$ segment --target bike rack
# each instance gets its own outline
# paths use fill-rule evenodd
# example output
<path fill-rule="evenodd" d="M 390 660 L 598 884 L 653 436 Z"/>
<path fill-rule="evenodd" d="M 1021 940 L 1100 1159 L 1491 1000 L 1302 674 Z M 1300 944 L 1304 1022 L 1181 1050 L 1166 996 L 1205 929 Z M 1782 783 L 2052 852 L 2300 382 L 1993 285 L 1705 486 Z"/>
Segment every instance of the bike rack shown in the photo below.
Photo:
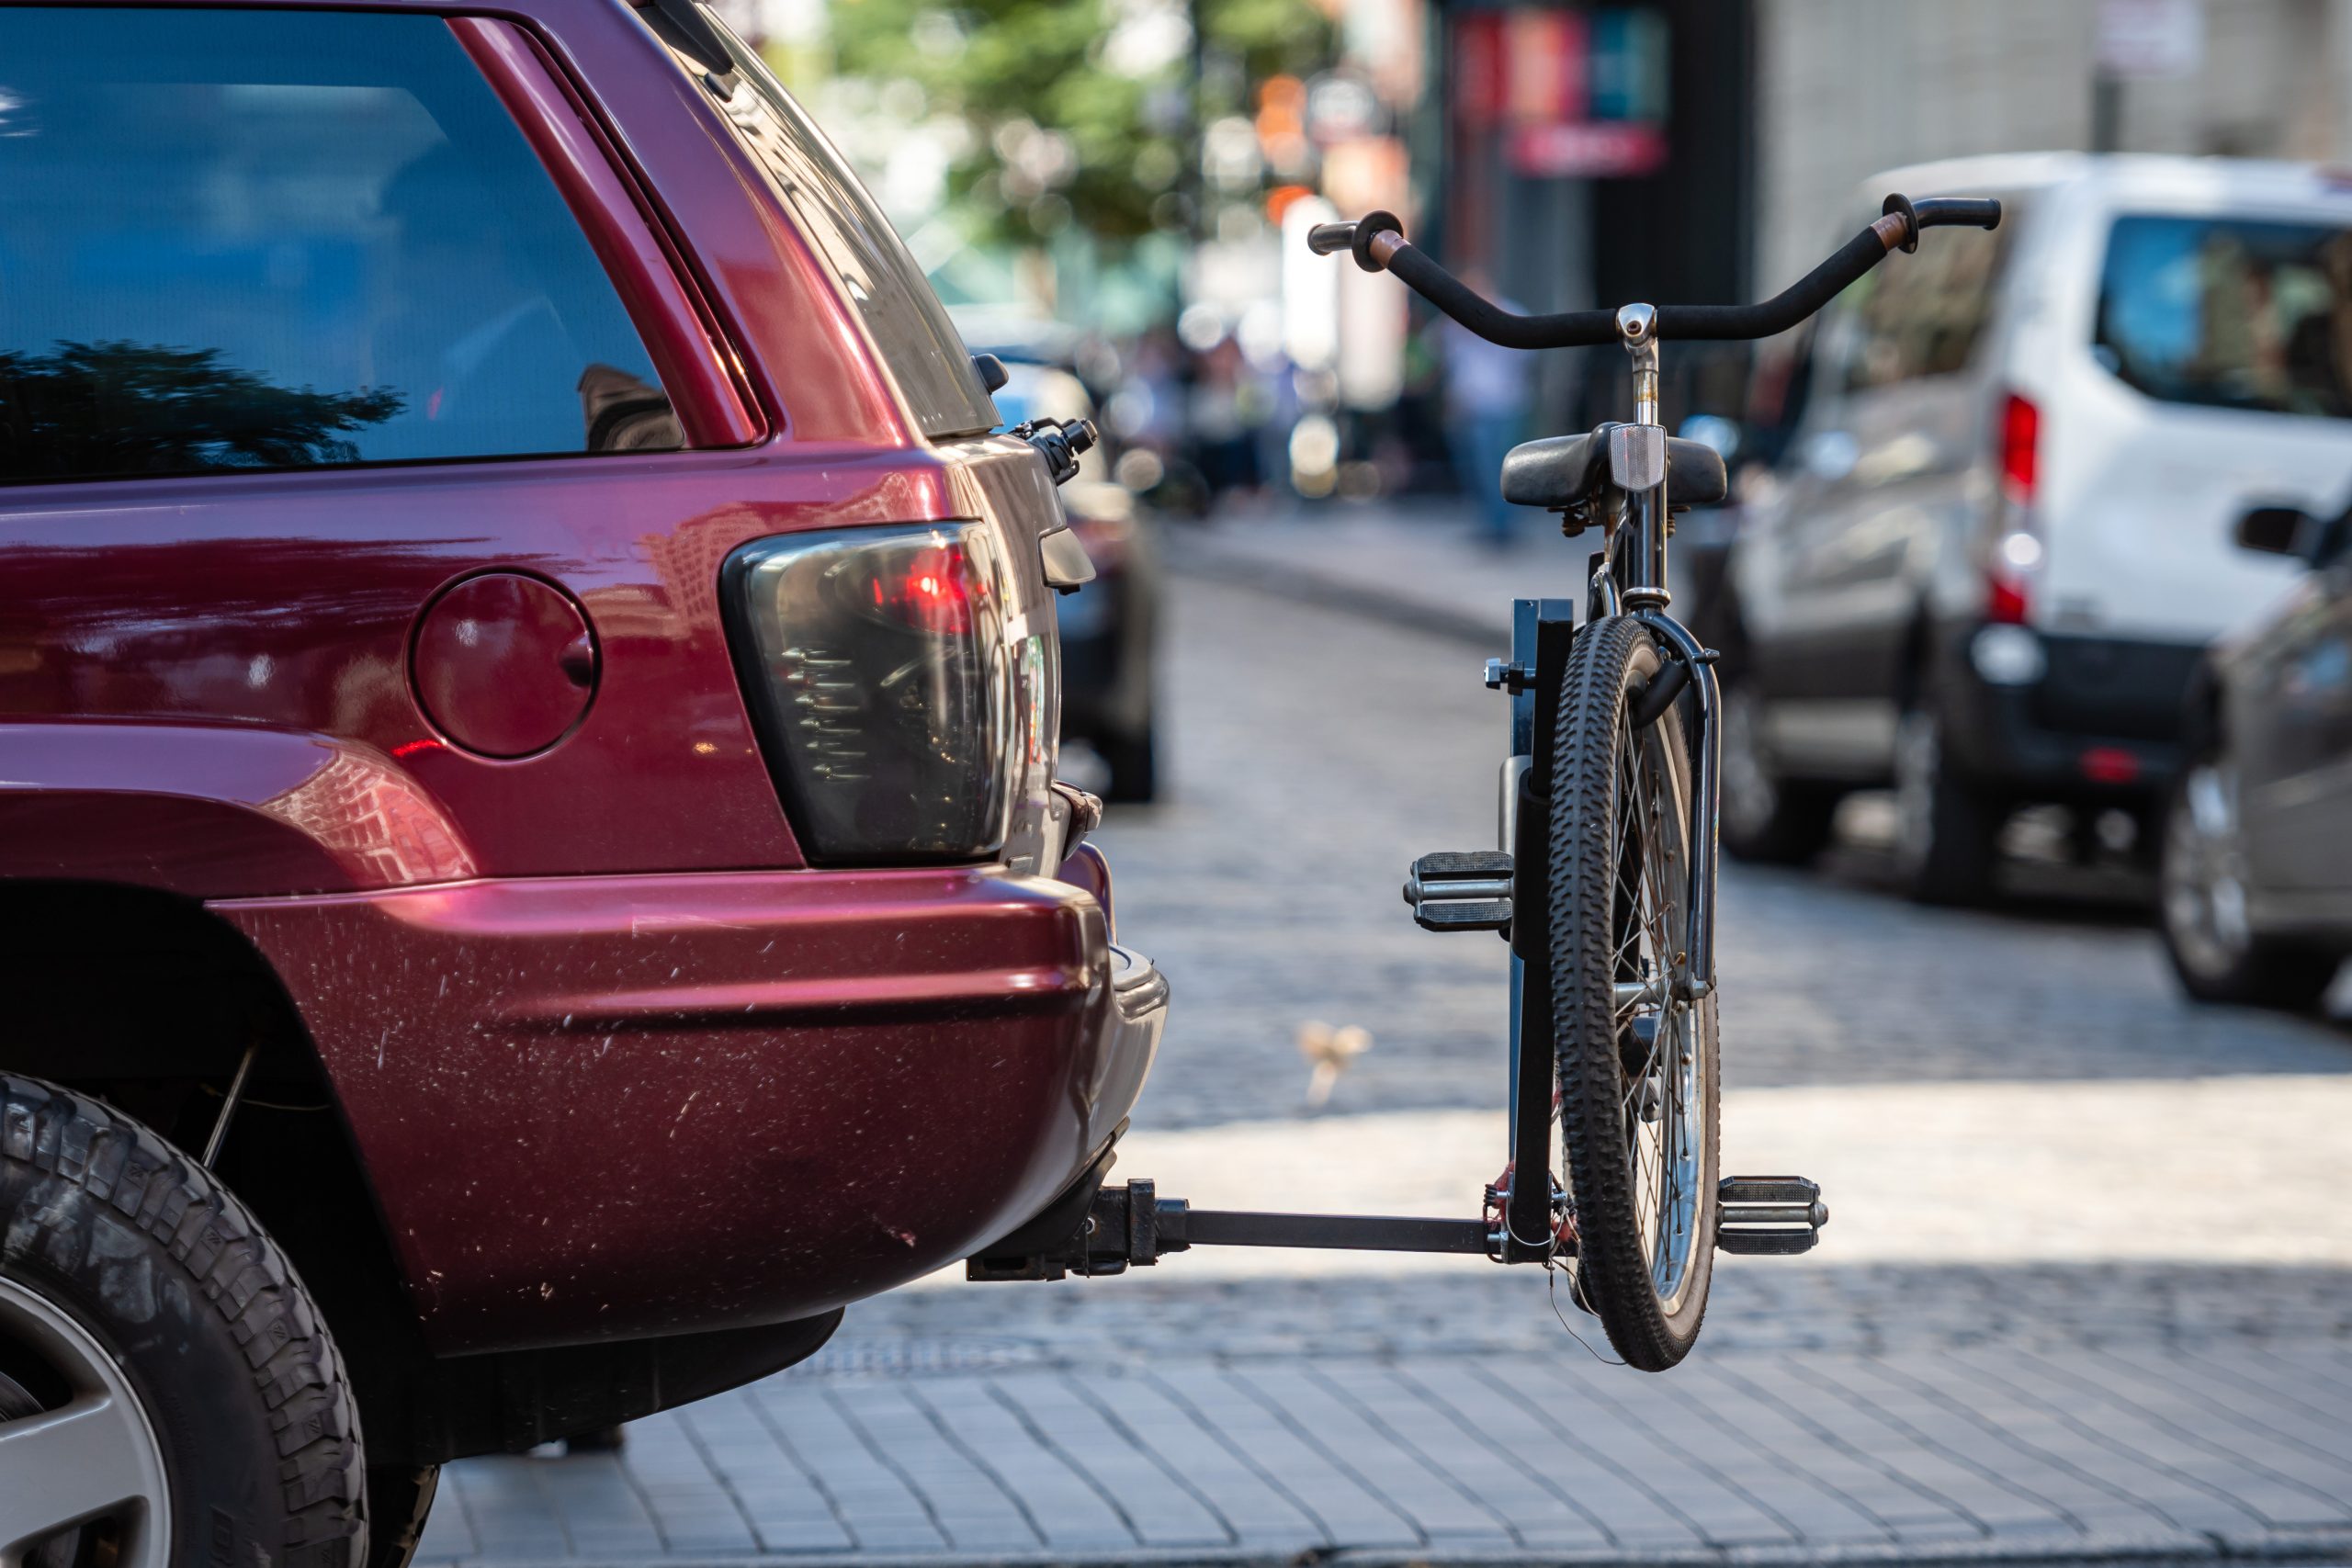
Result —
<path fill-rule="evenodd" d="M 1484 1218 L 1409 1217 L 1195 1209 L 1181 1199 L 1160 1199 L 1151 1179 L 1109 1185 L 1110 1150 L 1039 1216 L 966 1262 L 969 1280 L 1030 1280 L 1116 1274 L 1197 1247 L 1243 1247 L 1477 1255 L 1502 1263 L 1547 1263 L 1576 1256 L 1575 1237 L 1565 1233 L 1566 1200 L 1552 1177 L 1553 1056 L 1544 801 L 1548 798 L 1554 715 L 1541 710 L 1536 693 L 1556 689 L 1565 671 L 1577 605 L 1570 599 L 1515 600 L 1510 662 L 1490 661 L 1487 684 L 1510 692 L 1511 744 L 1499 796 L 1503 851 L 1431 854 L 1416 862 L 1404 892 L 1419 925 L 1437 931 L 1499 931 L 1510 943 L 1510 1175 L 1486 1190 Z M 1787 1256 L 1810 1250 L 1828 1215 L 1815 1183 L 1795 1177 L 1734 1177 L 1719 1181 L 1716 1247 L 1736 1254 Z M 1711 657 L 1684 633 L 1671 650 L 1687 681 Z M 1708 712 L 1701 787 L 1713 797 L 1713 714 Z M 1713 935 L 1695 916 L 1705 901 L 1693 897 L 1692 950 L 1705 955 Z M 1693 874 L 1713 877 L 1711 832 L 1693 859 Z"/>
<path fill-rule="evenodd" d="M 1503 1228 L 1489 1219 L 1329 1214 L 1193 1209 L 1182 1199 L 1160 1199 L 1149 1179 L 1090 1188 L 1083 1213 L 1055 1240 L 1038 1247 L 1030 1226 L 967 1263 L 967 1279 L 977 1281 L 1051 1280 L 1071 1275 L 1108 1277 L 1200 1246 L 1455 1254 L 1517 1262 Z M 1724 1178 L 1719 1184 L 1717 1249 L 1738 1255 L 1789 1256 L 1810 1250 L 1828 1215 L 1815 1183 L 1795 1177 Z M 1555 1261 L 1575 1256 L 1574 1237 L 1557 1236 L 1539 1256 Z M 1508 1198 L 1490 1188 L 1489 1200 Z"/>

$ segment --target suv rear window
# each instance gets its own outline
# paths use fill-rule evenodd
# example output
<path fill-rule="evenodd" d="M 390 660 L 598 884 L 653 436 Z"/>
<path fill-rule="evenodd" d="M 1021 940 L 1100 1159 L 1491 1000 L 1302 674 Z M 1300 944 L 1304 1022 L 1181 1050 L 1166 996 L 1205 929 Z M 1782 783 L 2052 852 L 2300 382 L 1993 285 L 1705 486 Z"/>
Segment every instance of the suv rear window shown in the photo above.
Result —
<path fill-rule="evenodd" d="M 2153 398 L 2167 401 L 2342 418 L 2352 413 L 2352 231 L 2321 222 L 2125 215 L 2112 224 L 2103 266 L 2095 353 L 2116 377 Z"/>
<path fill-rule="evenodd" d="M 763 62 L 706 6 L 703 12 L 721 37 L 745 85 L 720 107 L 751 154 L 769 172 L 800 223 L 804 234 L 834 270 L 925 435 L 939 438 L 981 434 L 999 424 L 998 415 L 971 362 L 970 354 L 921 268 L 861 179 Z M 680 62 L 697 76 L 701 69 L 683 55 Z"/>
<path fill-rule="evenodd" d="M 0 482 L 570 453 L 682 445 L 643 343 L 548 174 L 446 23 L 436 17 L 339 11 L 0 7 Z"/>

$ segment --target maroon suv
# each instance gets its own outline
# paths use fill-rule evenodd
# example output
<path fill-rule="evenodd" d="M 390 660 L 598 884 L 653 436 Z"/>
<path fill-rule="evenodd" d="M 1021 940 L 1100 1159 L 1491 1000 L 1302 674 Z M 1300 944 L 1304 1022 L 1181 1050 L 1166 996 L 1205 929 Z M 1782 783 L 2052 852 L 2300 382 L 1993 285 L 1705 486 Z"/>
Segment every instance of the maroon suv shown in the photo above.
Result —
<path fill-rule="evenodd" d="M 443 1461 L 597 1428 L 759 1376 L 811 1353 L 852 1303 L 980 1250 L 1089 1187 L 1150 1065 L 1167 995 L 1150 964 L 1112 945 L 1107 874 L 1082 836 L 1093 803 L 1054 783 L 1058 674 L 1051 591 L 1085 576 L 1038 450 L 996 427 L 986 381 L 871 197 L 757 59 L 689 0 L 525 0 L 492 14 L 374 0 L 364 5 L 0 6 L 0 893 L 7 1007 L 0 1032 L 0 1563 L 339 1567 L 404 1561 Z"/>

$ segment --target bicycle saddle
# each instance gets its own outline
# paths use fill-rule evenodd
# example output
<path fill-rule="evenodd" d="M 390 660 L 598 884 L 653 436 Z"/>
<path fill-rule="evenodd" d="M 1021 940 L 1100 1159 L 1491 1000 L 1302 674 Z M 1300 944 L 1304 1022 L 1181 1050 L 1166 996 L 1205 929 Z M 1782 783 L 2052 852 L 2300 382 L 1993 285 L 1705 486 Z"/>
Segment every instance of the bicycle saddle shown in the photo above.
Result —
<path fill-rule="evenodd" d="M 1609 478 L 1608 423 L 1586 434 L 1545 438 L 1520 445 L 1507 454 L 1501 468 L 1501 492 L 1508 502 L 1561 511 L 1595 493 Z M 1668 502 L 1673 507 L 1720 503 L 1727 495 L 1727 475 L 1722 457 L 1711 447 L 1695 441 L 1668 437 Z"/>

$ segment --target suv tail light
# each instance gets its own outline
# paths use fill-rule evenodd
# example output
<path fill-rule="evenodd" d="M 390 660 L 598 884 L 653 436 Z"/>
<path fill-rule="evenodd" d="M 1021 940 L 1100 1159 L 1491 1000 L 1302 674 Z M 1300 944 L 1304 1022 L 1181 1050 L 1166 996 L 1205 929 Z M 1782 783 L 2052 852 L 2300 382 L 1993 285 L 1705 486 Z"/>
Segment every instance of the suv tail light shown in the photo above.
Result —
<path fill-rule="evenodd" d="M 2029 619 L 2030 576 L 2042 560 L 2043 545 L 2035 524 L 2033 506 L 2039 481 L 2040 414 L 2036 404 L 2015 393 L 2007 395 L 1999 411 L 1998 464 L 2001 493 L 1996 513 L 1997 519 L 1986 574 L 1986 615 L 1996 623 L 2023 624 Z"/>
<path fill-rule="evenodd" d="M 984 523 L 954 523 L 910 528 L 869 528 L 774 537 L 748 544 L 730 555 L 721 576 L 731 637 L 764 756 L 807 855 L 813 863 L 896 863 L 984 859 L 1005 845 L 1027 720 L 1018 711 L 1035 695 L 1016 667 L 1012 572 L 995 529 Z"/>

